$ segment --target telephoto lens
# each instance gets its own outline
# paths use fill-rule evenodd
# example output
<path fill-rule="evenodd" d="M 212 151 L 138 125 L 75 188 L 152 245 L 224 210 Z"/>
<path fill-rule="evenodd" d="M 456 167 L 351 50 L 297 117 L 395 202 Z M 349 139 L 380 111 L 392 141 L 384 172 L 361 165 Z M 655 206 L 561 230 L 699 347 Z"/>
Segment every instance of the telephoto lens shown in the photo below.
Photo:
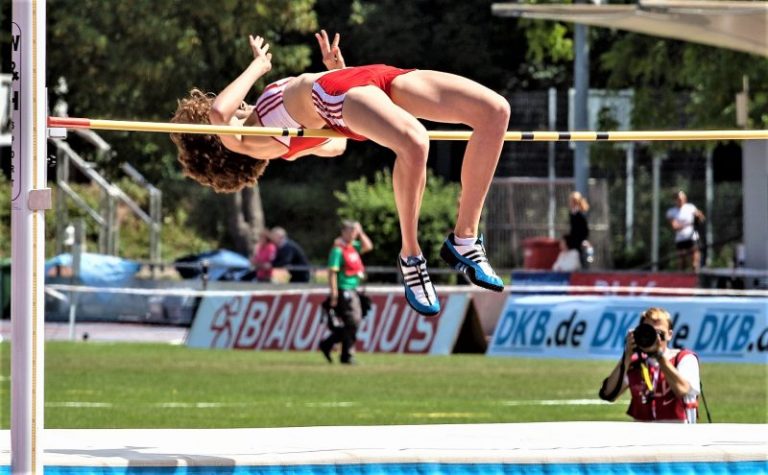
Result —
<path fill-rule="evenodd" d="M 634 340 L 635 338 L 635 343 L 638 348 L 647 348 L 651 347 L 655 344 L 657 337 L 656 331 L 654 327 L 646 323 L 641 323 L 633 330 Z"/>

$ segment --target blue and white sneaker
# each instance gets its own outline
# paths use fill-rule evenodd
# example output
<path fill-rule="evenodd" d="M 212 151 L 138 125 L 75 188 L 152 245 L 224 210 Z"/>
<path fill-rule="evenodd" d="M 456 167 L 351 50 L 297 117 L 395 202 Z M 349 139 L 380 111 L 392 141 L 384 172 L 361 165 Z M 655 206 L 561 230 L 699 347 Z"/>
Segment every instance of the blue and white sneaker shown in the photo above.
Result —
<path fill-rule="evenodd" d="M 434 287 L 428 274 L 426 266 L 426 260 L 422 257 L 410 256 L 405 260 L 398 256 L 398 266 L 402 275 L 406 300 L 411 307 L 417 312 L 426 316 L 432 316 L 437 315 L 440 311 L 440 304 Z"/>
<path fill-rule="evenodd" d="M 500 279 L 489 264 L 483 244 L 483 236 L 478 237 L 474 244 L 464 246 L 456 244 L 454 240 L 455 234 L 451 233 L 443 244 L 440 254 L 443 259 L 451 266 L 455 269 L 463 272 L 472 283 L 480 287 L 499 292 L 503 291 L 504 287 L 503 281 Z"/>

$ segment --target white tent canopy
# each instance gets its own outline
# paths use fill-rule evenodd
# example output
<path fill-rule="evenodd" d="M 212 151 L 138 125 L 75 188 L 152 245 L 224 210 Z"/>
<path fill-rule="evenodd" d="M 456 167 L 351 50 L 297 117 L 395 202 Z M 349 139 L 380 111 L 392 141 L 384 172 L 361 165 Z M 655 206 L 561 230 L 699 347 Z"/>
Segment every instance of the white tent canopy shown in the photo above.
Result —
<path fill-rule="evenodd" d="M 552 20 L 623 30 L 709 45 L 768 57 L 768 2 L 679 0 L 675 1 L 655 0 L 645 0 L 635 5 L 546 4 L 537 5 L 510 3 L 496 3 L 492 5 L 493 14 L 497 16 Z"/>

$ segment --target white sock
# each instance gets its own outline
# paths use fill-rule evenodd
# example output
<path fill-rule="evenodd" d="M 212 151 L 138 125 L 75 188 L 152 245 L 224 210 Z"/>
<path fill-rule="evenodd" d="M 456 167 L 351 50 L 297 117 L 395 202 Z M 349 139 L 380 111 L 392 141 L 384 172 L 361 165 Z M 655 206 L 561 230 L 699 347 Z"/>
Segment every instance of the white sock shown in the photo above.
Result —
<path fill-rule="evenodd" d="M 477 237 L 473 237 L 461 238 L 457 236 L 454 235 L 454 243 L 460 246 L 469 246 L 474 245 L 477 240 Z"/>

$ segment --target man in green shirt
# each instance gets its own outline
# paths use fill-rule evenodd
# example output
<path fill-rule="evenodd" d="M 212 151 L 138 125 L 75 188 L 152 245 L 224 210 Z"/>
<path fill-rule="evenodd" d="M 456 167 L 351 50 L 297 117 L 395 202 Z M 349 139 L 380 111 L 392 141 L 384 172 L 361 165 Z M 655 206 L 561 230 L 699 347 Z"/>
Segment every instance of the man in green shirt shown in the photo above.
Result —
<path fill-rule="evenodd" d="M 361 309 L 360 299 L 357 289 L 364 274 L 364 268 L 360 255 L 369 251 L 373 248 L 373 244 L 358 222 L 346 220 L 342 222 L 341 235 L 335 240 L 329 256 L 328 275 L 330 293 L 329 300 L 330 308 L 329 323 L 330 335 L 320 343 L 320 348 L 329 363 L 332 362 L 331 351 L 336 344 L 342 342 L 340 362 L 344 364 L 354 364 L 353 355 L 357 329 L 363 317 Z"/>

